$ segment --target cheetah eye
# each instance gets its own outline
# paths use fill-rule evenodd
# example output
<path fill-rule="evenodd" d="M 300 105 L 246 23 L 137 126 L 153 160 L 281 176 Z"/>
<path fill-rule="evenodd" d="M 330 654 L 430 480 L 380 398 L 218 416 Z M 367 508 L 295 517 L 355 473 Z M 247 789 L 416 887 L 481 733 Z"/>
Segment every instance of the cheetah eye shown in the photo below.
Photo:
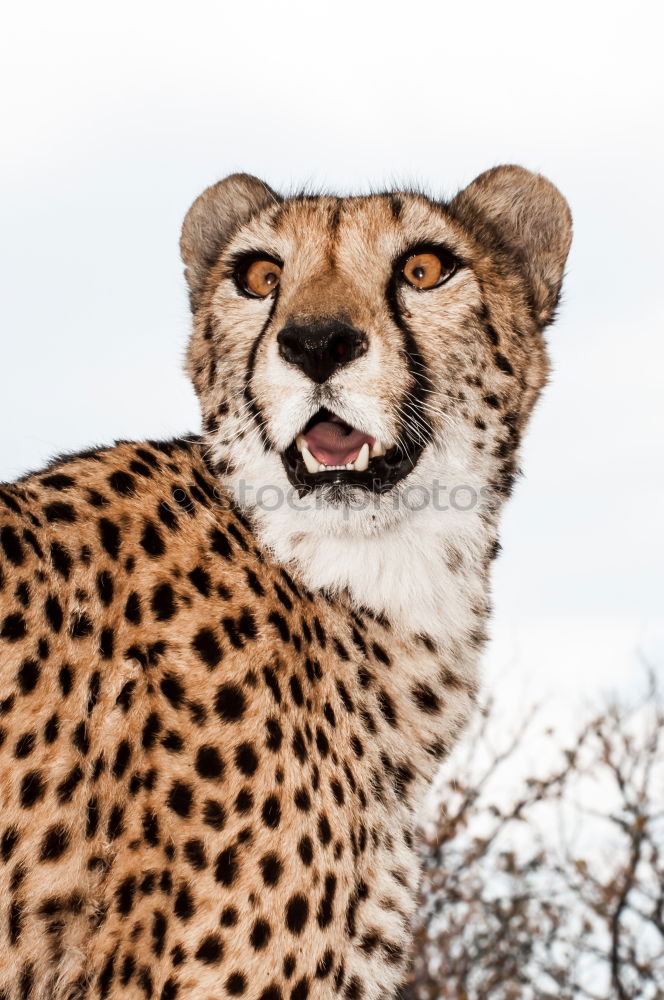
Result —
<path fill-rule="evenodd" d="M 414 254 L 408 258 L 402 268 L 402 275 L 409 284 L 419 290 L 428 290 L 438 287 L 450 278 L 457 270 L 457 261 L 451 253 L 442 250 L 438 252 L 423 252 Z"/>
<path fill-rule="evenodd" d="M 274 291 L 279 283 L 282 271 L 282 267 L 274 261 L 265 259 L 254 259 L 243 268 L 239 275 L 239 283 L 245 292 L 254 297 L 264 298 Z"/>

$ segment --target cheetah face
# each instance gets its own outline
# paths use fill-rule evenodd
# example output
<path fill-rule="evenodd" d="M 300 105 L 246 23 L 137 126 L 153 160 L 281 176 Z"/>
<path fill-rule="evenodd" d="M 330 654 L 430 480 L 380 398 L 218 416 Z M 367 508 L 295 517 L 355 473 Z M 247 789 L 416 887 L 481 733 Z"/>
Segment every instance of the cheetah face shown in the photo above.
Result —
<path fill-rule="evenodd" d="M 318 526 L 346 523 L 348 509 L 361 510 L 361 531 L 377 530 L 410 513 L 403 499 L 413 488 L 431 492 L 434 482 L 448 489 L 461 485 L 493 499 L 509 489 L 520 432 L 546 375 L 546 360 L 540 332 L 554 310 L 571 233 L 566 202 L 547 181 L 518 168 L 499 168 L 484 175 L 447 205 L 407 192 L 353 198 L 297 197 L 283 200 L 254 178 L 236 174 L 203 193 L 185 220 L 181 245 L 195 319 L 188 364 L 202 407 L 207 440 L 217 474 L 237 493 L 272 489 L 316 498 Z"/>

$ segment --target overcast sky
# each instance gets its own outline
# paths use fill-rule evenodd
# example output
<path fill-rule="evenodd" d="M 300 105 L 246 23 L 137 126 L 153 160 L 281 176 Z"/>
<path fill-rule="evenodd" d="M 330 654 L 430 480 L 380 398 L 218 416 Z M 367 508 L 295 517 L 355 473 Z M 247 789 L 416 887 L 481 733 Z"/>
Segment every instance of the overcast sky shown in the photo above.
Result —
<path fill-rule="evenodd" d="M 523 457 L 525 475 L 504 517 L 504 553 L 496 567 L 494 642 L 487 658 L 491 684 L 507 676 L 526 698 L 561 690 L 568 705 L 614 685 L 629 690 L 639 676 L 639 653 L 661 666 L 664 661 L 663 468 L 664 331 L 662 297 L 662 65 L 655 3 L 418 3 L 371 2 L 121 3 L 109 5 L 63 2 L 14 4 L 4 12 L 0 53 L 0 252 L 1 256 L 0 479 L 12 479 L 58 452 L 121 437 L 166 436 L 198 428 L 197 404 L 180 369 L 189 319 L 177 245 L 182 216 L 201 188 L 236 169 L 254 172 L 282 191 L 305 184 L 352 193 L 390 184 L 415 183 L 436 194 L 451 193 L 497 162 L 517 162 L 548 175 L 571 201 L 576 234 L 558 323 L 548 333 L 555 372 L 537 411 Z"/>

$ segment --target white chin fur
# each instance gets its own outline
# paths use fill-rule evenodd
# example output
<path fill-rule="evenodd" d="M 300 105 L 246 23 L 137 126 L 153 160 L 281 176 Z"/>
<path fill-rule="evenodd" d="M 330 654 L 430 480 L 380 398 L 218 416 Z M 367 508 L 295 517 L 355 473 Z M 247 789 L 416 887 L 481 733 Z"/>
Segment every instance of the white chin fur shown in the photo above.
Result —
<path fill-rule="evenodd" d="M 323 503 L 319 491 L 300 499 L 288 480 L 279 455 L 264 452 L 257 438 L 243 444 L 242 467 L 222 483 L 251 514 L 262 542 L 280 563 L 289 567 L 312 591 L 323 587 L 334 593 L 347 592 L 356 604 L 386 615 L 394 624 L 410 631 L 426 633 L 443 641 L 453 640 L 473 627 L 468 610 L 485 602 L 481 568 L 490 540 L 490 531 L 479 503 L 468 510 L 455 509 L 443 495 L 448 510 L 435 509 L 430 503 L 419 511 L 394 502 L 394 490 L 380 497 L 357 488 L 351 508 Z M 424 487 L 432 497 L 432 484 L 470 487 L 480 497 L 483 483 L 469 481 L 466 442 L 459 438 L 457 458 L 430 445 L 424 451 L 415 469 L 400 485 L 399 495 L 408 486 L 417 506 Z M 449 569 L 449 551 L 460 557 L 462 565 Z"/>

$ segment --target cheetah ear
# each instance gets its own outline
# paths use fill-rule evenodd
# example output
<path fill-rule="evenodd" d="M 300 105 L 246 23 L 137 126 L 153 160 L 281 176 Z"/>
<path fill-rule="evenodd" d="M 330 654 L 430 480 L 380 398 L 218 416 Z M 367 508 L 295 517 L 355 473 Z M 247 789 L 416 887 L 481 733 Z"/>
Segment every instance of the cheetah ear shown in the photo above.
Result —
<path fill-rule="evenodd" d="M 198 307 L 206 275 L 215 262 L 222 248 L 236 229 L 261 209 L 282 200 L 268 185 L 252 175 L 238 173 L 229 176 L 208 188 L 195 200 L 184 220 L 180 241 L 180 253 L 185 266 L 185 275 L 189 288 L 189 294 L 192 312 Z"/>
<path fill-rule="evenodd" d="M 452 214 L 477 236 L 501 247 L 518 263 L 529 282 L 537 320 L 542 327 L 551 321 L 558 301 L 564 268 L 572 237 L 572 219 L 568 204 L 555 186 L 544 177 L 517 166 L 498 166 L 483 173 L 455 197 L 449 207 Z"/>

